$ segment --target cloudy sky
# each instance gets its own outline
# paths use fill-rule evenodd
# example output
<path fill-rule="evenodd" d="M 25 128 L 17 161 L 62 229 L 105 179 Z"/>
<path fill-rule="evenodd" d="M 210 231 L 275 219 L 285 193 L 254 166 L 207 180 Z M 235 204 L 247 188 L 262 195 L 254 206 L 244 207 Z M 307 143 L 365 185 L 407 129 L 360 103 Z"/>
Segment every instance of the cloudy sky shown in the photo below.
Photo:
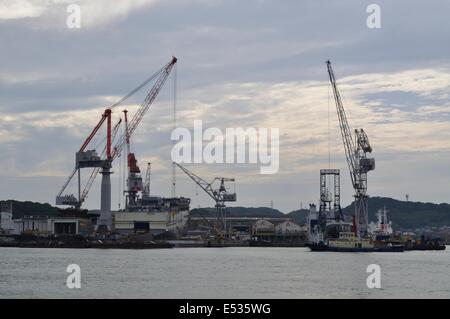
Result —
<path fill-rule="evenodd" d="M 177 69 L 177 124 L 192 129 L 194 120 L 202 120 L 204 127 L 251 127 L 280 128 L 280 169 L 276 175 L 260 175 L 258 165 L 220 165 L 194 164 L 186 166 L 208 180 L 216 176 L 235 176 L 239 206 L 269 206 L 272 199 L 275 208 L 288 212 L 318 200 L 319 169 L 329 167 L 327 151 L 331 150 L 331 167 L 341 168 L 343 204 L 350 204 L 352 191 L 333 100 L 328 81 L 325 60 L 331 59 L 352 128 L 363 127 L 369 136 L 376 160 L 376 170 L 369 175 L 369 195 L 404 199 L 407 192 L 414 201 L 449 202 L 450 126 L 450 19 L 450 2 L 445 0 L 349 1 L 303 0 L 79 0 L 0 0 L 0 166 L 0 198 L 54 203 L 54 197 L 74 165 L 74 153 L 99 119 L 103 109 L 117 100 L 170 60 L 172 54 L 179 58 Z M 171 192 L 170 135 L 172 125 L 173 81 L 171 77 L 133 137 L 133 148 L 144 171 L 146 162 L 152 162 L 152 193 L 169 196 Z M 176 194 L 192 197 L 192 207 L 212 205 L 209 198 L 196 189 L 190 180 L 178 172 Z M 368 29 L 366 6 L 375 2 L 381 6 L 381 29 Z M 67 6 L 72 3 L 81 5 L 81 29 L 67 28 Z M 122 166 L 120 158 L 114 164 L 112 207 L 116 208 L 119 202 Z M 99 208 L 99 178 L 85 203 L 88 208 Z M 127 108 L 135 111 L 145 92 L 128 102 Z M 76 191 L 71 184 L 69 192 Z"/>

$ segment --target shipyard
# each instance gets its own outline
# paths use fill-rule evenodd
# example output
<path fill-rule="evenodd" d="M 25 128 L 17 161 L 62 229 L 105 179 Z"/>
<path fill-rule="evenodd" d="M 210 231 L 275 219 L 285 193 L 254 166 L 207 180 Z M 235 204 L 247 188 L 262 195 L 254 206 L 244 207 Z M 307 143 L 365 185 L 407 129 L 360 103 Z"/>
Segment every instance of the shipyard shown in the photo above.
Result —
<path fill-rule="evenodd" d="M 450 157 L 450 48 L 449 2 L 397 1 L 318 1 L 65 0 L 0 0 L 0 40 L 4 43 L 0 55 L 0 299 L 155 299 L 143 311 L 162 310 L 163 316 L 181 318 L 192 316 L 218 318 L 226 314 L 283 317 L 278 313 L 285 299 L 450 299 L 450 207 L 448 166 Z M 305 309 L 326 309 L 336 316 L 338 308 L 292 302 L 291 316 Z M 105 304 L 97 309 L 114 309 Z"/>
<path fill-rule="evenodd" d="M 145 174 L 141 171 L 136 154 L 131 151 L 133 134 L 154 101 L 178 61 L 174 56 L 170 61 L 148 79 L 102 113 L 99 121 L 75 153 L 75 167 L 57 195 L 55 203 L 69 208 L 59 209 L 58 216 L 49 218 L 23 217 L 19 219 L 12 219 L 12 204 L 3 203 L 0 245 L 5 247 L 142 249 L 184 247 L 309 247 L 312 251 L 357 252 L 403 252 L 407 250 L 445 250 L 445 244 L 442 238 L 428 238 L 394 232 L 385 207 L 376 214 L 377 220 L 369 223 L 367 186 L 369 172 L 375 170 L 375 159 L 368 156 L 373 152 L 368 136 L 362 128 L 353 130 L 349 126 L 341 97 L 330 61 L 326 61 L 327 70 L 332 88 L 341 131 L 343 144 L 354 192 L 354 213 L 350 216 L 344 216 L 341 205 L 340 168 L 320 169 L 319 205 L 310 204 L 303 224 L 295 223 L 292 218 L 228 216 L 227 203 L 238 202 L 234 177 L 214 177 L 209 181 L 187 168 L 185 162 L 193 164 L 202 162 L 223 163 L 216 155 L 222 153 L 224 145 L 213 140 L 206 147 L 213 160 L 209 161 L 201 143 L 194 143 L 194 161 L 191 163 L 191 143 L 173 146 L 172 154 L 178 154 L 172 165 L 172 197 L 155 196 L 151 192 L 151 162 L 147 163 Z M 193 213 L 190 207 L 191 198 L 175 196 L 176 169 L 185 174 L 197 188 L 206 193 L 212 200 L 215 208 L 207 214 L 198 209 Z M 126 158 L 126 181 L 123 193 L 125 204 L 123 209 L 113 210 L 111 206 L 111 177 L 114 161 L 121 157 Z M 238 162 L 244 163 L 247 156 L 250 163 L 256 163 L 257 154 L 252 154 L 253 147 L 246 148 L 247 139 L 249 145 L 268 144 L 260 140 L 255 129 L 240 130 L 237 138 Z M 84 210 L 82 206 L 98 174 L 101 179 L 100 211 Z M 121 104 L 152 82 L 144 101 L 130 120 L 127 108 L 120 111 Z M 233 158 L 236 135 L 227 131 L 226 158 Z M 99 146 L 100 150 L 90 148 L 93 140 L 106 128 L 105 144 Z M 204 135 L 201 123 L 194 123 L 194 133 L 203 143 Z M 65 194 L 71 182 L 75 184 L 78 194 Z M 114 124 L 112 119 L 113 109 L 123 114 Z M 88 182 L 82 181 L 81 171 L 90 170 Z M 219 131 L 214 136 L 219 141 L 224 140 Z M 278 155 L 276 150 L 273 154 L 278 162 Z M 272 166 L 273 160 L 264 161 Z M 173 136 L 182 136 L 174 131 Z"/>

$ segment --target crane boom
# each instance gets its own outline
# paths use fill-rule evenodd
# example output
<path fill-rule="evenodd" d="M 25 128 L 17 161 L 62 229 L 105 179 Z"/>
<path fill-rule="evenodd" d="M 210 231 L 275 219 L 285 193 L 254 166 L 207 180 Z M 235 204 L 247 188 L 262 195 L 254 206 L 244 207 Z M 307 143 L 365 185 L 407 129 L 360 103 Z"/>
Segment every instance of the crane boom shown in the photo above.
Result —
<path fill-rule="evenodd" d="M 355 171 L 356 173 L 357 162 L 356 155 L 354 151 L 354 143 L 353 139 L 341 98 L 336 82 L 333 69 L 332 70 L 331 61 L 326 61 L 327 65 L 330 82 L 333 88 L 334 97 L 336 106 L 342 138 L 344 146 L 345 152 L 346 157 L 349 168 L 352 184 L 354 187 L 356 182 L 356 178 Z"/>
<path fill-rule="evenodd" d="M 68 177 L 66 181 L 63 185 L 58 194 L 57 193 L 57 197 L 60 197 L 69 184 L 73 177 L 77 171 L 77 168 L 74 168 L 74 169 Z"/>
<path fill-rule="evenodd" d="M 172 69 L 177 62 L 177 58 L 172 56 L 172 60 L 168 63 L 158 72 L 156 74 L 154 78 L 156 78 L 156 82 L 147 95 L 140 107 L 131 120 L 128 124 L 127 134 L 123 135 L 115 146 L 112 155 L 112 161 L 119 155 L 123 148 L 138 126 L 144 116 L 156 98 L 167 79 Z"/>
<path fill-rule="evenodd" d="M 355 219 L 357 223 L 356 228 L 360 235 L 364 234 L 367 230 L 368 224 L 368 196 L 366 195 L 367 189 L 367 173 L 375 168 L 375 162 L 374 158 L 367 158 L 367 153 L 373 152 L 367 136 L 363 129 L 355 129 L 355 139 L 353 139 L 341 98 L 336 82 L 335 76 L 330 61 L 326 61 L 330 82 L 332 86 L 339 122 L 341 134 L 343 142 L 353 188 L 355 191 Z"/>
<path fill-rule="evenodd" d="M 188 176 L 200 187 L 214 200 L 217 201 L 217 197 L 214 195 L 214 191 L 212 188 L 212 183 L 209 183 L 203 179 L 179 164 L 177 163 L 173 163 L 177 166 Z"/>

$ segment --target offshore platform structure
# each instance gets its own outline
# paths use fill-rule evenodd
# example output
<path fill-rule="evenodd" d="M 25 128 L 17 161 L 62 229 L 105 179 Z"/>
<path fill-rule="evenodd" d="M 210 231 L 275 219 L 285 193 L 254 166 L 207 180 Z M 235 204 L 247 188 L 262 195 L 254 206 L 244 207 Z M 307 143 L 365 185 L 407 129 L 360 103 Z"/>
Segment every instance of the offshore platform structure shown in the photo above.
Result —
<path fill-rule="evenodd" d="M 367 233 L 368 225 L 368 207 L 367 182 L 367 173 L 375 168 L 375 159 L 366 156 L 373 151 L 367 136 L 363 129 L 355 129 L 355 134 L 354 139 L 349 127 L 346 115 L 341 98 L 340 94 L 338 90 L 334 73 L 330 61 L 326 61 L 329 77 L 333 90 L 334 96 L 345 153 L 350 173 L 352 183 L 355 193 L 355 221 L 356 233 L 361 236 Z"/>
<path fill-rule="evenodd" d="M 216 215 L 215 223 L 211 225 L 217 237 L 221 237 L 221 240 L 227 234 L 226 217 L 226 202 L 235 202 L 237 198 L 235 192 L 230 193 L 225 186 L 225 182 L 233 182 L 236 180 L 234 178 L 216 177 L 209 183 L 203 179 L 179 164 L 180 163 L 173 163 L 177 166 L 197 184 L 201 188 L 215 201 Z M 213 186 L 216 182 L 220 183 L 218 189 Z M 202 218 L 205 219 L 209 224 L 209 222 L 206 218 Z"/>
<path fill-rule="evenodd" d="M 306 222 L 308 229 L 308 240 L 315 243 L 324 242 L 325 239 L 334 238 L 338 238 L 341 231 L 346 231 L 347 227 L 350 232 L 350 224 L 345 222 L 344 219 L 340 203 L 340 169 L 320 169 L 320 205 L 318 213 L 315 205 L 311 204 L 310 207 Z"/>
<path fill-rule="evenodd" d="M 111 181 L 110 179 L 112 164 L 115 159 L 120 156 L 125 145 L 127 145 L 127 159 L 129 171 L 129 185 L 136 185 L 142 189 L 142 178 L 139 186 L 139 170 L 134 154 L 129 151 L 129 143 L 130 137 L 134 132 L 159 93 L 167 79 L 172 69 L 177 62 L 177 58 L 173 57 L 169 62 L 140 85 L 125 96 L 120 100 L 106 109 L 102 115 L 100 120 L 86 139 L 76 154 L 75 168 L 72 172 L 56 197 L 56 205 L 67 205 L 79 209 L 85 200 L 91 188 L 96 177 L 99 173 L 102 175 L 101 190 L 100 217 L 97 223 L 97 230 L 105 231 L 110 230 L 112 225 L 111 210 Z M 112 111 L 119 106 L 136 93 L 153 81 L 154 83 L 144 100 L 130 122 L 128 122 L 127 113 L 125 111 L 126 125 L 126 129 L 124 134 L 118 134 L 121 123 L 121 118 L 116 125 L 112 128 Z M 106 144 L 99 156 L 95 149 L 87 149 L 92 143 L 93 138 L 99 135 L 100 129 L 106 121 Z M 72 194 L 63 195 L 64 192 L 76 173 L 78 173 L 78 197 Z M 92 172 L 82 192 L 81 190 L 81 168 L 92 168 Z M 129 192 L 130 196 L 134 195 L 134 187 Z"/>
<path fill-rule="evenodd" d="M 344 221 L 343 214 L 340 204 L 340 169 L 320 169 L 320 204 L 318 218 L 319 226 L 322 231 L 325 231 L 326 225 L 328 220 L 339 221 Z M 332 179 L 332 185 L 327 185 L 328 176 Z M 332 187 L 334 191 L 330 192 L 330 187 Z"/>

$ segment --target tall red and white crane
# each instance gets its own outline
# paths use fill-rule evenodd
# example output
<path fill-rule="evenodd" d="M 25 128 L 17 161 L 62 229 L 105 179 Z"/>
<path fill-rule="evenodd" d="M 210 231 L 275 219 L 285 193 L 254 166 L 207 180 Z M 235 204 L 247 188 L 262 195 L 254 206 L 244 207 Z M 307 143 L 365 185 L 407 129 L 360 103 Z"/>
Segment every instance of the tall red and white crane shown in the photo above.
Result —
<path fill-rule="evenodd" d="M 169 62 L 140 85 L 120 100 L 106 109 L 102 115 L 100 120 L 86 139 L 76 154 L 76 164 L 74 169 L 58 194 L 56 198 L 56 204 L 74 206 L 79 209 L 86 198 L 95 177 L 100 173 L 102 174 L 101 197 L 101 210 L 100 223 L 109 226 L 110 221 L 111 201 L 111 187 L 110 178 L 112 163 L 122 152 L 124 146 L 128 144 L 131 137 L 161 90 L 171 71 L 177 62 L 177 58 L 173 57 Z M 127 117 L 125 133 L 121 135 L 116 139 L 119 128 L 119 122 L 112 131 L 112 110 L 123 104 L 126 100 L 153 81 L 155 82 L 137 111 L 129 122 Z M 87 148 L 98 133 L 106 121 L 106 144 L 104 148 L 104 152 L 99 156 L 95 149 L 88 150 Z M 62 195 L 67 187 L 78 171 L 78 198 L 73 195 Z M 83 192 L 81 192 L 81 184 L 80 168 L 93 168 L 90 178 Z M 128 151 L 127 156 L 131 153 Z"/>
<path fill-rule="evenodd" d="M 329 77 L 333 90 L 344 148 L 353 187 L 355 191 L 355 209 L 356 233 L 361 236 L 367 232 L 368 222 L 368 207 L 367 182 L 367 173 L 375 168 L 375 158 L 367 158 L 367 154 L 372 152 L 368 137 L 362 128 L 354 130 L 355 136 L 353 139 L 347 119 L 332 67 L 330 61 L 326 61 Z"/>

